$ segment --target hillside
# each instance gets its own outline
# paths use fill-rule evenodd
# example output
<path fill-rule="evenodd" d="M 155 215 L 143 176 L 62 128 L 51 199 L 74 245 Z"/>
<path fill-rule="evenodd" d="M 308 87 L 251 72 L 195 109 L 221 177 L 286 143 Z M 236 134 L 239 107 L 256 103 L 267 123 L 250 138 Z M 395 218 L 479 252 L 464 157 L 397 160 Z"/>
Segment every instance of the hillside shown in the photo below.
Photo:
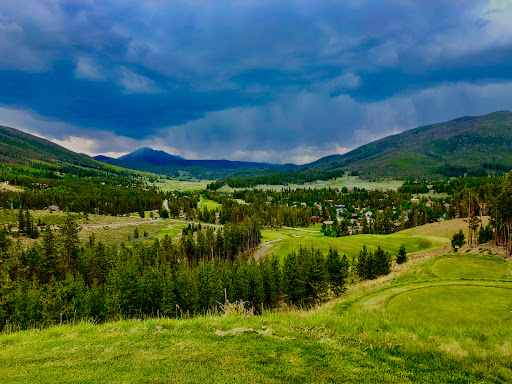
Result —
<path fill-rule="evenodd" d="M 177 318 L 158 317 L 142 320 L 121 320 L 102 324 L 79 320 L 42 330 L 8 331 L 0 335 L 0 382 L 9 383 L 131 382 L 236 383 L 256 382 L 261 383 L 426 383 L 453 382 L 506 383 L 512 379 L 510 368 L 510 292 L 512 277 L 510 264 L 492 255 L 464 254 L 437 255 L 417 255 L 404 265 L 396 267 L 391 275 L 369 282 L 354 285 L 340 298 L 313 309 L 285 308 L 275 312 L 265 311 L 259 315 L 233 310 L 223 314 L 221 310 L 188 319 L 188 315 L 176 309 Z"/>
<path fill-rule="evenodd" d="M 142 183 L 144 175 L 140 172 L 118 167 L 100 162 L 84 154 L 79 154 L 69 150 L 50 141 L 9 127 L 0 126 L 0 181 L 8 181 L 11 185 L 15 185 L 32 188 L 36 185 L 42 185 L 49 190 L 64 184 L 75 191 L 84 191 L 85 185 L 94 184 L 97 188 L 98 184 L 119 185 L 130 185 Z"/>
<path fill-rule="evenodd" d="M 455 176 L 467 173 L 480 174 L 512 170 L 512 111 L 501 111 L 482 116 L 467 116 L 441 123 L 412 129 L 399 134 L 390 136 L 362 146 L 343 155 L 331 155 L 300 168 L 322 170 L 341 168 L 370 176 L 388 176 L 395 177 L 437 175 Z"/>
<path fill-rule="evenodd" d="M 144 147 L 116 159 L 105 156 L 95 156 L 96 160 L 125 168 L 168 175 L 168 176 L 197 178 L 206 179 L 215 179 L 229 175 L 235 172 L 259 169 L 270 169 L 279 167 L 273 164 L 224 160 L 188 160 L 181 157 L 169 154 L 163 151 L 151 149 L 152 148 Z"/>
<path fill-rule="evenodd" d="M 106 169 L 105 166 L 86 155 L 75 153 L 48 140 L 20 131 L 16 129 L 3 126 L 0 126 L 0 162 L 12 164 L 29 165 L 35 161 L 40 161 L 56 165 L 69 164 L 78 166 L 102 169 Z"/>
<path fill-rule="evenodd" d="M 329 155 L 311 163 L 299 166 L 288 165 L 264 170 L 251 170 L 235 173 L 225 180 L 220 180 L 214 187 L 227 183 L 230 187 L 253 187 L 259 185 L 281 185 L 310 183 L 316 180 L 327 180 L 342 176 L 347 171 L 368 178 L 378 179 L 387 178 L 395 178 L 403 180 L 409 177 L 435 177 L 479 176 L 502 174 L 512 169 L 512 111 L 499 111 L 487 115 L 474 117 L 468 116 L 437 124 L 416 128 L 369 143 L 342 155 Z"/>

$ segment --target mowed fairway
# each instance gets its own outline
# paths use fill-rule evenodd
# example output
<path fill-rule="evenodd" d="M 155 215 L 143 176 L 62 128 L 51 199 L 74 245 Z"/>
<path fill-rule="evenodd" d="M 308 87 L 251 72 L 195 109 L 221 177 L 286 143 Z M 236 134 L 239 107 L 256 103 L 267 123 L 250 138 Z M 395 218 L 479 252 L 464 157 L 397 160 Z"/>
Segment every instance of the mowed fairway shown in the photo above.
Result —
<path fill-rule="evenodd" d="M 315 247 L 326 253 L 331 247 L 337 249 L 341 254 L 345 254 L 350 258 L 356 257 L 365 244 L 369 250 L 374 250 L 379 246 L 392 255 L 396 255 L 401 245 L 405 245 L 407 253 L 414 253 L 430 249 L 441 249 L 450 247 L 450 237 L 465 224 L 461 219 L 430 224 L 420 227 L 409 229 L 388 235 L 381 235 L 365 234 L 335 238 L 327 237 L 320 233 L 286 229 L 274 230 L 263 230 L 262 242 L 281 239 L 281 241 L 274 243 L 274 252 L 283 259 L 289 253 L 302 247 Z"/>
<path fill-rule="evenodd" d="M 206 207 L 209 211 L 219 211 L 221 208 L 221 204 L 218 203 L 218 202 L 211 200 L 207 198 L 203 195 L 201 195 L 199 206 L 199 208 L 203 209 L 204 208 Z"/>

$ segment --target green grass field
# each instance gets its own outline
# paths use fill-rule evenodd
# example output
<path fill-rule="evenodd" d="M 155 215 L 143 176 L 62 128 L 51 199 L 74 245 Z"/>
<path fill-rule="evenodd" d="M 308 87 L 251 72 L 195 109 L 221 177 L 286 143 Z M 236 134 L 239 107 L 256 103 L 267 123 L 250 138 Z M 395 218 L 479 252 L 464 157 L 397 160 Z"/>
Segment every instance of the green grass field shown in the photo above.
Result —
<path fill-rule="evenodd" d="M 192 181 L 173 179 L 163 179 L 153 185 L 165 192 L 170 191 L 178 190 L 183 191 L 200 191 L 205 190 L 208 184 L 213 181 L 204 180 Z"/>
<path fill-rule="evenodd" d="M 348 189 L 359 188 L 372 189 L 376 190 L 378 189 L 385 190 L 389 189 L 396 190 L 403 184 L 403 181 L 390 179 L 378 181 L 374 181 L 364 180 L 357 176 L 351 176 L 345 175 L 344 177 L 323 181 L 324 180 L 319 180 L 312 183 L 281 185 L 259 185 L 255 187 L 256 189 L 280 191 L 284 188 L 298 189 L 299 188 L 336 188 L 341 189 L 346 186 Z"/>
<path fill-rule="evenodd" d="M 200 200 L 199 206 L 202 210 L 204 206 L 205 207 L 210 211 L 220 211 L 222 205 L 215 201 L 208 199 L 205 195 L 201 195 Z"/>
<path fill-rule="evenodd" d="M 133 240 L 134 228 L 138 228 L 141 241 L 148 240 L 157 234 L 162 227 L 166 227 L 169 223 L 162 221 L 151 221 L 147 219 L 141 219 L 139 215 L 129 216 L 110 216 L 89 214 L 89 215 L 70 213 L 77 221 L 81 229 L 79 233 L 79 237 L 82 242 L 88 241 L 90 235 L 94 234 L 96 241 L 101 242 L 106 245 L 119 245 L 122 243 L 128 243 Z M 31 210 L 30 213 L 36 224 L 40 218 L 44 224 L 50 224 L 53 229 L 57 229 L 65 220 L 66 213 L 62 212 L 56 212 L 50 213 L 43 210 Z M 0 223 L 10 225 L 15 229 L 17 228 L 18 210 L 12 210 L 0 209 Z M 42 240 L 42 238 L 36 239 L 31 239 L 24 236 L 20 238 L 22 245 L 26 247 Z M 144 232 L 147 232 L 147 237 L 143 237 Z M 39 229 L 43 232 L 43 227 Z M 149 213 L 145 216 L 149 217 Z"/>
<path fill-rule="evenodd" d="M 365 234 L 335 238 L 327 237 L 322 234 L 288 229 L 267 229 L 262 232 L 262 242 L 280 239 L 282 240 L 274 244 L 275 253 L 282 258 L 292 251 L 301 247 L 315 247 L 326 253 L 331 247 L 336 249 L 342 254 L 346 254 L 350 259 L 358 255 L 364 244 L 370 250 L 374 250 L 380 245 L 385 251 L 390 252 L 392 256 L 396 255 L 401 245 L 405 245 L 407 253 L 415 253 L 430 249 L 449 248 L 451 235 L 461 228 L 465 229 L 464 222 L 460 219 L 435 223 L 402 231 L 388 235 L 379 235 Z"/>
<path fill-rule="evenodd" d="M 165 237 L 166 235 L 173 239 L 177 238 L 181 233 L 183 228 L 187 225 L 183 224 L 176 224 L 174 223 L 170 225 L 162 228 L 160 228 L 159 232 L 154 235 L 154 238 L 161 239 Z"/>
<path fill-rule="evenodd" d="M 386 306 L 387 310 L 392 313 L 403 321 L 422 322 L 428 322 L 441 327 L 466 326 L 476 326 L 490 328 L 502 322 L 510 322 L 512 318 L 512 286 L 503 287 L 472 285 L 443 285 L 441 286 L 432 286 L 409 290 L 399 294 L 390 299 Z"/>
<path fill-rule="evenodd" d="M 412 260 L 389 276 L 370 282 L 352 286 L 344 297 L 311 310 L 293 309 L 253 316 L 214 313 L 189 319 L 167 319 L 123 320 L 99 325 L 88 322 L 58 326 L 49 329 L 0 333 L 0 382 L 5 383 L 246 383 L 442 383 L 506 383 L 512 380 L 511 281 L 488 280 L 487 270 L 498 272 L 504 268 L 510 271 L 509 265 L 491 256 L 449 254 L 424 261 Z M 468 260 L 479 272 L 471 271 L 472 278 L 468 279 Z M 447 268 L 453 273 L 448 279 L 442 273 Z M 433 276 L 432 271 L 438 271 L 442 276 Z M 424 278 L 425 269 L 431 272 Z"/>

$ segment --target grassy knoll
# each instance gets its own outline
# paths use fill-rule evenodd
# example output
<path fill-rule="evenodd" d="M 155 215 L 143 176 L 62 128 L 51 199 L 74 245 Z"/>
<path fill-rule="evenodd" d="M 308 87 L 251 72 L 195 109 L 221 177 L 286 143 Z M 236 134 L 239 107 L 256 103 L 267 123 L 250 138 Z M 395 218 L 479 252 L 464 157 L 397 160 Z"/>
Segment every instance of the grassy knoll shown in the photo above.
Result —
<path fill-rule="evenodd" d="M 168 222 L 162 221 L 149 221 L 145 220 L 140 222 L 121 224 L 123 223 L 101 226 L 87 227 L 83 227 L 79 234 L 81 241 L 84 242 L 88 239 L 91 234 L 94 234 L 96 241 L 101 242 L 106 245 L 118 245 L 122 243 L 128 243 L 135 240 L 134 237 L 134 231 L 136 227 L 139 233 L 139 241 L 146 241 L 157 235 L 160 231 L 168 225 Z M 143 236 L 146 231 L 147 237 Z"/>
<path fill-rule="evenodd" d="M 0 382 L 5 383 L 97 383 L 163 383 L 172 382 L 195 383 L 340 383 L 428 383 L 451 382 L 505 383 L 512 381 L 512 339 L 510 282 L 481 280 L 479 275 L 473 280 L 424 279 L 416 272 L 435 266 L 438 261 L 459 256 L 449 255 L 432 259 L 421 264 L 411 261 L 398 269 L 406 270 L 374 281 L 363 289 L 359 286 L 352 286 L 344 298 L 310 310 L 287 310 L 255 316 L 245 316 L 238 314 L 200 316 L 189 320 L 179 319 L 124 320 L 100 325 L 86 322 L 39 330 L 0 334 Z M 492 257 L 473 255 L 473 263 L 487 265 Z M 461 268 L 459 278 L 467 275 Z M 494 259 L 498 267 L 503 265 L 501 261 Z"/>
<path fill-rule="evenodd" d="M 79 237 L 82 242 L 88 241 L 90 235 L 94 234 L 96 241 L 101 242 L 106 245 L 118 245 L 133 240 L 134 229 L 137 227 L 141 241 L 149 239 L 157 234 L 163 228 L 170 224 L 162 220 L 154 221 L 147 219 L 142 219 L 138 216 L 115 216 L 97 215 L 91 214 L 87 215 L 70 213 L 76 220 L 81 229 L 79 233 Z M 36 224 L 40 219 L 44 225 L 50 224 L 53 229 L 57 229 L 59 225 L 63 224 L 67 214 L 63 212 L 56 212 L 50 213 L 43 210 L 29 210 L 30 214 Z M 18 210 L 14 210 L 0 209 L 0 223 L 17 228 Z M 36 239 L 31 239 L 27 237 L 20 237 L 23 246 L 28 246 L 38 242 L 42 241 L 42 238 Z M 147 232 L 147 237 L 143 237 L 144 232 Z"/>
<path fill-rule="evenodd" d="M 43 210 L 29 210 L 31 217 L 37 222 L 40 218 L 43 223 L 47 223 L 53 226 L 64 223 L 66 215 L 69 215 L 77 219 L 79 225 L 84 226 L 95 226 L 139 222 L 148 221 L 141 219 L 137 213 L 130 216 L 113 216 L 89 214 L 87 215 L 75 213 L 55 212 L 50 213 L 50 212 Z M 10 224 L 16 227 L 18 219 L 18 210 L 0 209 L 0 222 L 4 224 Z"/>
<path fill-rule="evenodd" d="M 15 192 L 23 192 L 24 190 L 24 189 L 20 187 L 7 184 L 3 183 L 0 183 L 0 190 Z"/>

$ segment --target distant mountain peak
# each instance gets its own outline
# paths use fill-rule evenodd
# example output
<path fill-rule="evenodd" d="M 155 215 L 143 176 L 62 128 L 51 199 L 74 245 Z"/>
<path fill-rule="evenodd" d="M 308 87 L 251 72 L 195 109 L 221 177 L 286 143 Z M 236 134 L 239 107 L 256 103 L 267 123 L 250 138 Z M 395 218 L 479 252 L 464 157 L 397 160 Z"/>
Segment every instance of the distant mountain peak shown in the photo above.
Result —
<path fill-rule="evenodd" d="M 143 160 L 156 165 L 162 165 L 170 161 L 181 160 L 186 160 L 179 156 L 172 155 L 164 151 L 160 150 L 156 150 L 149 147 L 142 147 L 126 155 L 119 157 L 118 160 Z"/>

